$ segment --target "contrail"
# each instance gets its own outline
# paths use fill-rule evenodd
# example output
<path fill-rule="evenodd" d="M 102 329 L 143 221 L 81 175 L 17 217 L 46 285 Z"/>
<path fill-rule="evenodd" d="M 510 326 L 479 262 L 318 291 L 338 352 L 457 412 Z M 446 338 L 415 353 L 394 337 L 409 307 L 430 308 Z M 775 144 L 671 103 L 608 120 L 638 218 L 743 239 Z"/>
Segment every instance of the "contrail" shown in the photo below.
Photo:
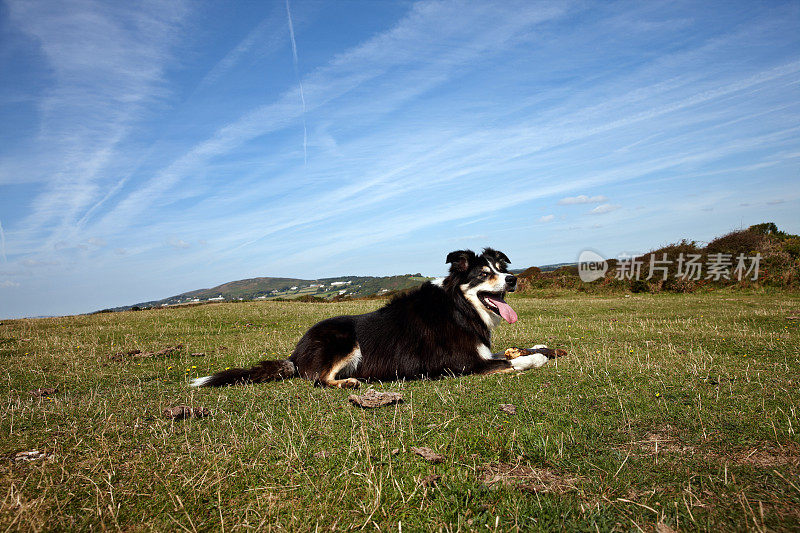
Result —
<path fill-rule="evenodd" d="M 307 131 L 305 115 L 306 111 L 306 106 L 302 83 L 299 74 L 297 49 L 291 13 L 290 9 L 289 0 L 286 0 L 286 6 L 290 36 L 292 48 L 294 69 L 298 82 L 302 106 L 302 117 L 304 133 L 303 143 L 304 155 L 304 165 L 307 164 Z"/>
<path fill-rule="evenodd" d="M 2 255 L 3 261 L 5 263 L 7 263 L 7 261 L 5 249 L 5 237 L 1 221 L 0 224 L 0 255 Z"/>

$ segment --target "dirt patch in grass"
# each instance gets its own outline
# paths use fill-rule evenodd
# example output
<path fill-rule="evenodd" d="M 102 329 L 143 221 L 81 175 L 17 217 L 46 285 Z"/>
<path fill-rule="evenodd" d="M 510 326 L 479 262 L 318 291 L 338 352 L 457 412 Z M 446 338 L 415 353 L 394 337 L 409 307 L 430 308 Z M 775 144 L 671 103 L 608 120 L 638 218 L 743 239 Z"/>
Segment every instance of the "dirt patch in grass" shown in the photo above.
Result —
<path fill-rule="evenodd" d="M 112 361 L 121 362 L 128 360 L 133 360 L 158 357 L 171 357 L 177 355 L 183 348 L 183 344 L 178 344 L 173 346 L 168 346 L 160 350 L 152 352 L 143 352 L 139 349 L 132 349 L 132 350 L 116 352 L 109 357 Z"/>
<path fill-rule="evenodd" d="M 513 486 L 521 490 L 545 493 L 545 492 L 562 493 L 579 490 L 577 486 L 583 479 L 579 476 L 574 474 L 561 472 L 545 467 L 536 467 L 518 464 L 500 463 L 492 463 L 482 466 L 479 470 L 482 474 L 482 481 L 489 486 L 499 484 Z"/>
<path fill-rule="evenodd" d="M 35 397 L 49 397 L 55 395 L 58 391 L 58 387 L 48 387 L 46 388 L 41 388 L 29 391 L 30 394 Z"/>
<path fill-rule="evenodd" d="M 780 447 L 771 443 L 766 443 L 758 446 L 735 452 L 729 455 L 718 455 L 718 460 L 728 460 L 740 465 L 748 465 L 763 468 L 773 468 L 781 466 L 800 466 L 800 451 L 796 445 L 786 446 Z"/>
<path fill-rule="evenodd" d="M 621 446 L 622 449 L 633 456 L 647 456 L 661 454 L 693 454 L 697 452 L 697 448 L 684 442 L 679 438 L 676 430 L 671 425 L 664 425 L 647 432 L 641 439 L 632 441 Z"/>
<path fill-rule="evenodd" d="M 762 443 L 743 449 L 737 449 L 724 453 L 688 443 L 682 440 L 678 435 L 676 430 L 669 425 L 665 425 L 648 432 L 641 439 L 627 443 L 621 446 L 624 451 L 635 457 L 651 456 L 660 454 L 669 455 L 698 455 L 707 460 L 721 463 L 726 462 L 741 465 L 746 465 L 764 468 L 773 468 L 783 466 L 800 466 L 800 447 L 792 443 L 782 446 L 769 442 Z"/>

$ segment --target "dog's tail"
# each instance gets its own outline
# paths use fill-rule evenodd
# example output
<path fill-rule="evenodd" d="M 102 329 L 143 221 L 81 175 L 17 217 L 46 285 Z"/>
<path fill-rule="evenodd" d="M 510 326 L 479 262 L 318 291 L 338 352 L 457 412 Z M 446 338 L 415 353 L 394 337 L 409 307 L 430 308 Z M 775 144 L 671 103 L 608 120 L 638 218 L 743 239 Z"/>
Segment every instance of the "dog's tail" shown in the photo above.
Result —
<path fill-rule="evenodd" d="M 189 385 L 193 387 L 214 387 L 245 383 L 258 383 L 288 379 L 298 375 L 295 365 L 289 360 L 268 360 L 260 362 L 254 366 L 248 369 L 242 368 L 231 368 L 211 375 L 194 379 Z"/>

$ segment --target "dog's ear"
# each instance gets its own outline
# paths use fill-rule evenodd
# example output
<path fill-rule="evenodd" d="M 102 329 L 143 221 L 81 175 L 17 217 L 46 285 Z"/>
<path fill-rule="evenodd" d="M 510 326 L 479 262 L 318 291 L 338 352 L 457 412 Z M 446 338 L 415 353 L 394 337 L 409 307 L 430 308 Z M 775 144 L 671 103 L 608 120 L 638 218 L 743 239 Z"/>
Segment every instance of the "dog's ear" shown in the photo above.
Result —
<path fill-rule="evenodd" d="M 451 264 L 451 271 L 455 271 L 464 272 L 468 270 L 471 262 L 473 262 L 476 256 L 474 252 L 470 250 L 460 250 L 451 252 L 447 255 L 446 262 L 447 263 Z"/>
<path fill-rule="evenodd" d="M 510 264 L 511 262 L 507 256 L 502 252 L 495 250 L 491 248 L 485 248 L 483 252 L 483 256 L 492 256 L 496 259 L 504 262 L 505 263 Z"/>

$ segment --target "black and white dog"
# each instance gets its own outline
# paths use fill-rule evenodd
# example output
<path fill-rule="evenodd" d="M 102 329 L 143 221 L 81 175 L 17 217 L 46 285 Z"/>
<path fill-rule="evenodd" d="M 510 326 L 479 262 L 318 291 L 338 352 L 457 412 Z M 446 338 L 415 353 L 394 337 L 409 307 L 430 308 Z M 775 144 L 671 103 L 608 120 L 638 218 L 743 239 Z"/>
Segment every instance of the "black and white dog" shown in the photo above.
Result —
<path fill-rule="evenodd" d="M 517 277 L 507 271 L 508 257 L 501 252 L 486 247 L 480 256 L 467 249 L 451 252 L 446 259 L 450 266 L 449 276 L 438 282 L 427 282 L 417 289 L 397 297 L 384 307 L 367 314 L 329 318 L 312 326 L 300 340 L 288 360 L 261 362 L 249 369 L 235 368 L 193 380 L 192 386 L 218 386 L 247 382 L 264 382 L 300 376 L 322 386 L 357 388 L 361 380 L 385 380 L 434 378 L 446 375 L 487 374 L 525 370 L 544 365 L 553 351 L 542 345 L 533 347 L 541 351 L 510 360 L 493 356 L 491 349 L 491 331 L 503 319 L 510 323 L 517 322 L 517 314 L 504 300 L 506 293 L 516 290 Z"/>

